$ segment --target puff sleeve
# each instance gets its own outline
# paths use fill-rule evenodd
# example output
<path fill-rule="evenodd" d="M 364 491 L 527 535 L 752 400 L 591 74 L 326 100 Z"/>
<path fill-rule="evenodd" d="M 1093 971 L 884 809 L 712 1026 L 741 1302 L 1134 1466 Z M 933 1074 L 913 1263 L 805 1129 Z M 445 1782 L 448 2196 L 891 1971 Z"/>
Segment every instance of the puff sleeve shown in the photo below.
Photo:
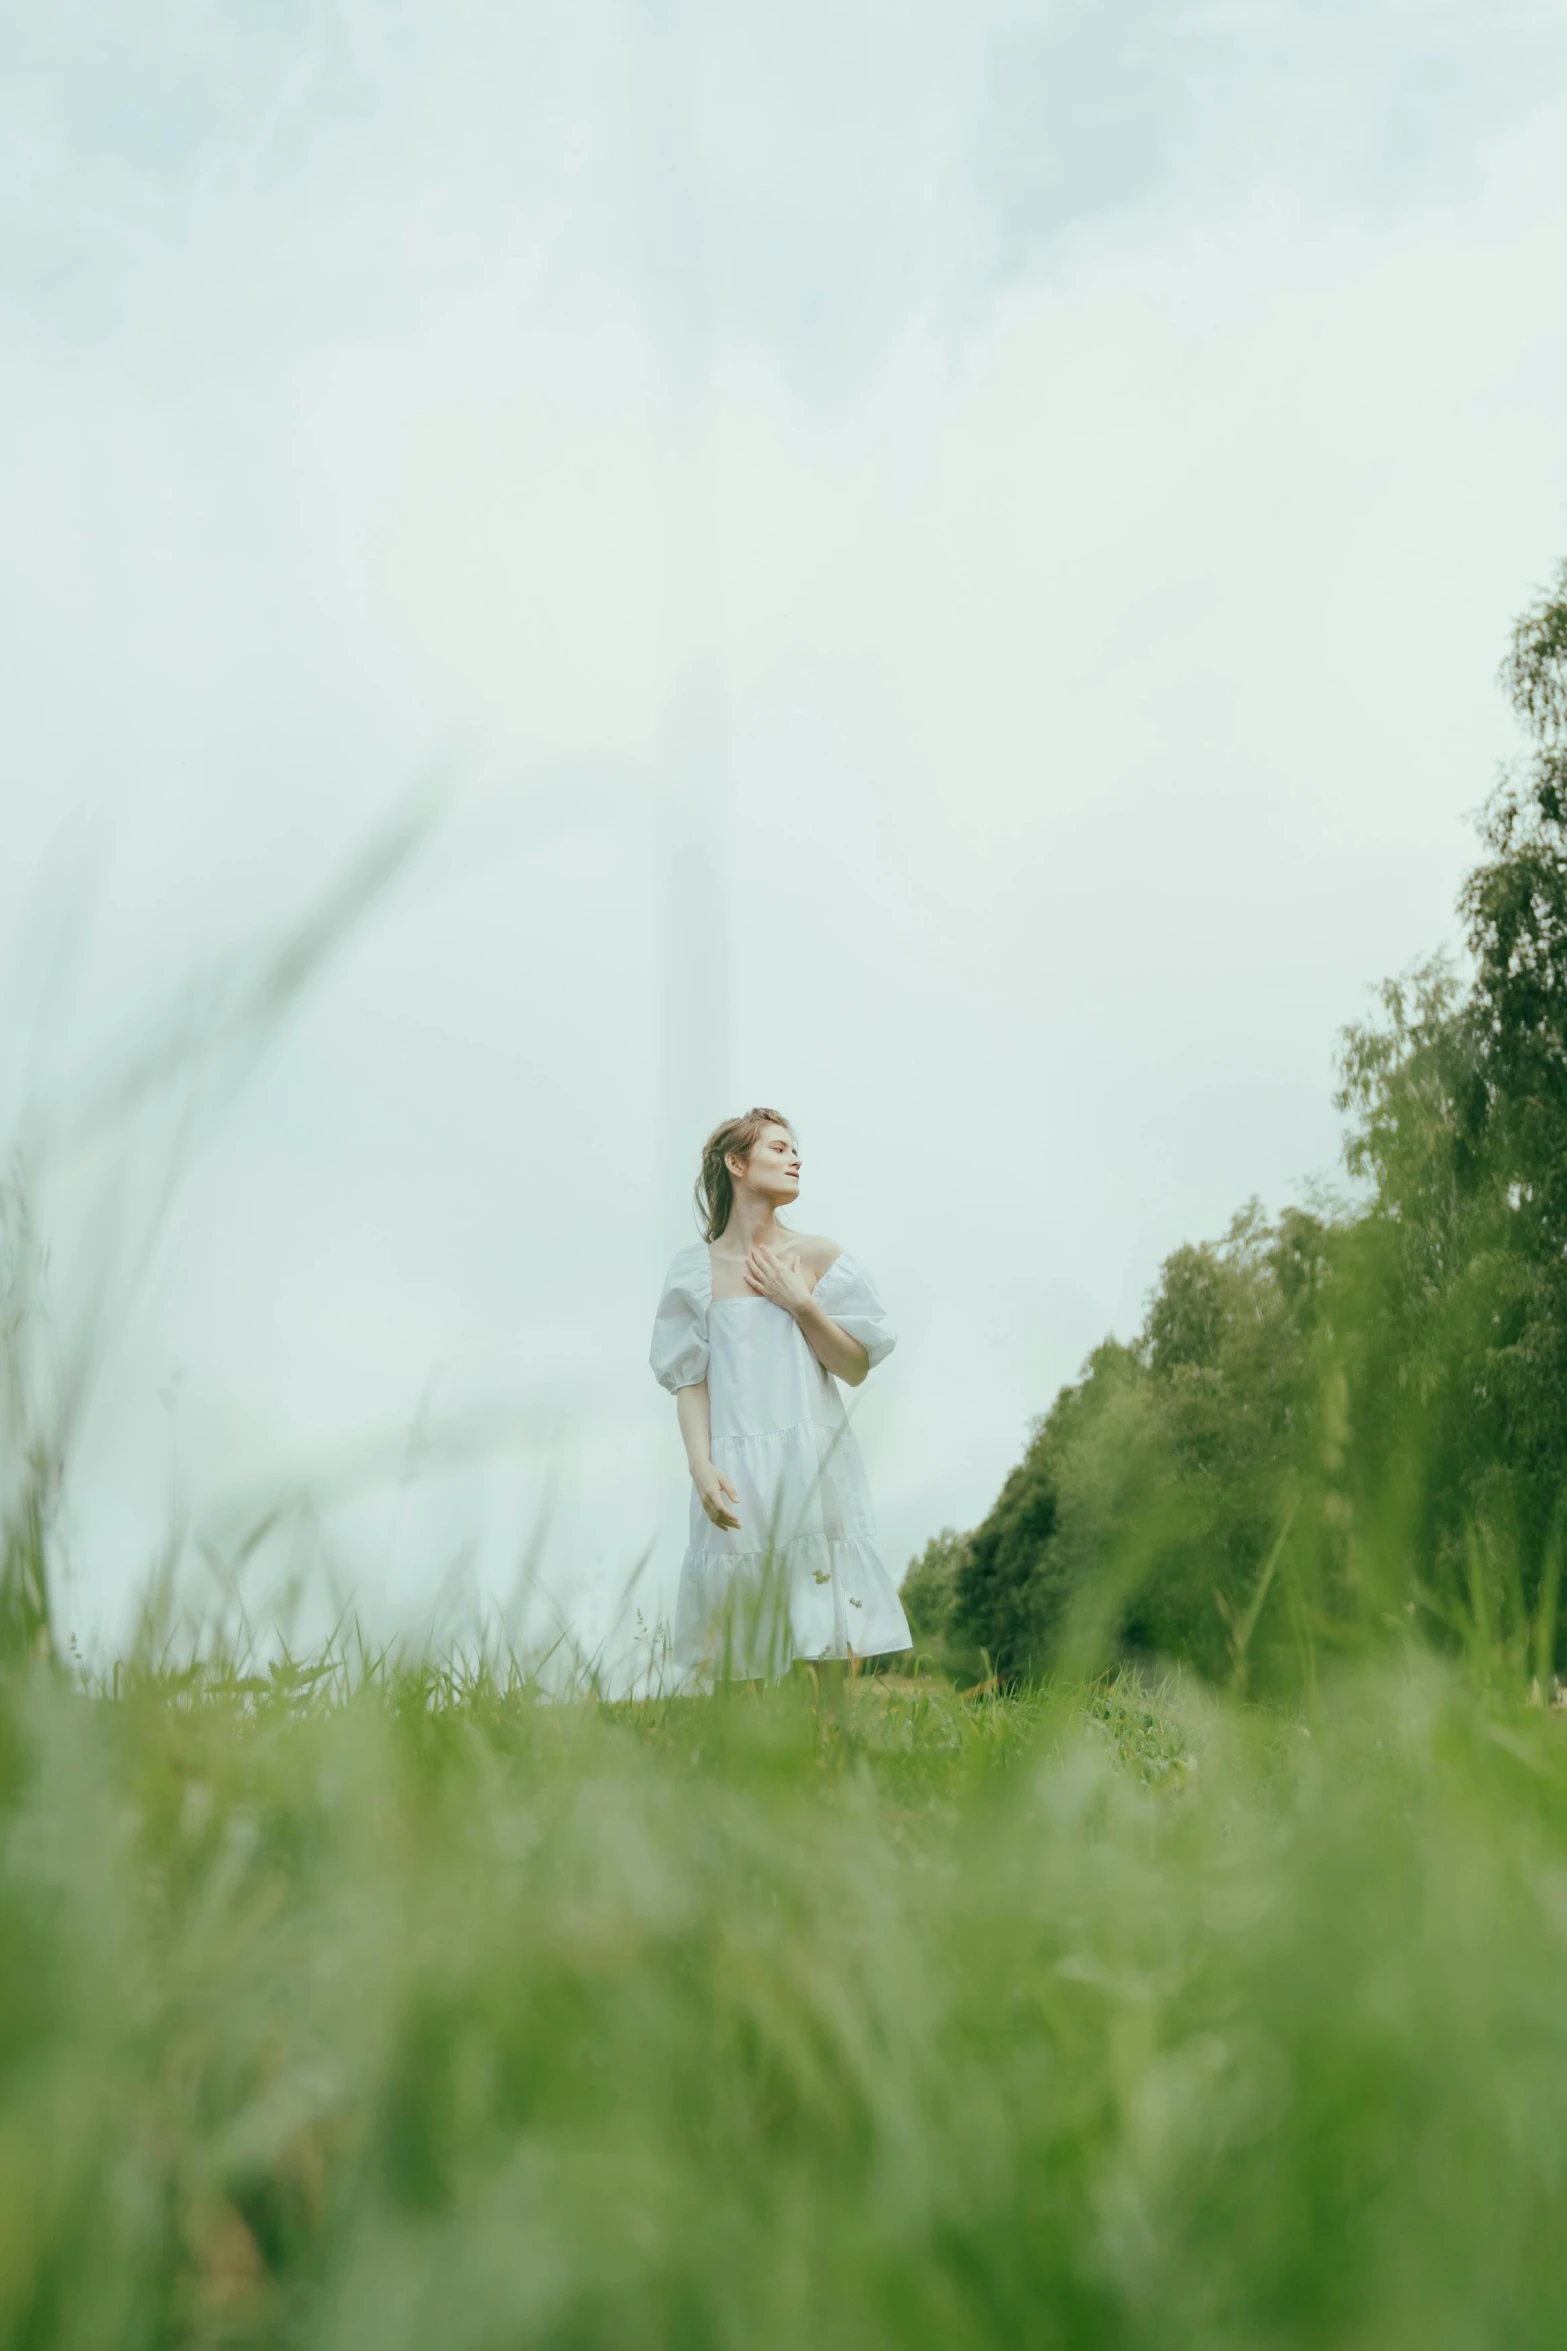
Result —
<path fill-rule="evenodd" d="M 824 1311 L 849 1334 L 864 1344 L 872 1369 L 896 1346 L 896 1336 L 881 1298 L 870 1276 L 847 1251 L 842 1251 L 818 1280 L 814 1292 Z"/>
<path fill-rule="evenodd" d="M 679 1252 L 670 1266 L 656 1314 L 649 1360 L 656 1379 L 671 1393 L 705 1379 L 708 1366 L 707 1314 L 711 1287 L 710 1263 L 705 1246 L 700 1245 Z"/>

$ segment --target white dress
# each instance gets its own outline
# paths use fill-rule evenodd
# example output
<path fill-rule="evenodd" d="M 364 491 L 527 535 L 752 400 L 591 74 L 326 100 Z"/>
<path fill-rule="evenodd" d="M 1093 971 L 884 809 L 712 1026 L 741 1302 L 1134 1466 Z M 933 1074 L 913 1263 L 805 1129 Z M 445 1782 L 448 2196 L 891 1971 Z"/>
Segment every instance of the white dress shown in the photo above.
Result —
<path fill-rule="evenodd" d="M 737 1490 L 739 1529 L 720 1529 L 708 1518 L 693 1487 L 689 1541 L 680 1576 L 673 1639 L 674 1661 L 681 1669 L 717 1677 L 780 1675 L 794 1659 L 875 1655 L 913 1647 L 912 1634 L 893 1581 L 881 1559 L 867 1479 L 840 1390 L 786 1310 L 756 1294 L 714 1300 L 709 1247 L 700 1241 L 678 1252 L 670 1267 L 655 1321 L 650 1361 L 657 1379 L 672 1392 L 707 1378 L 714 1462 Z M 844 1251 L 820 1277 L 813 1293 L 825 1312 L 865 1346 L 873 1368 L 897 1343 L 880 1297 L 864 1270 Z"/>

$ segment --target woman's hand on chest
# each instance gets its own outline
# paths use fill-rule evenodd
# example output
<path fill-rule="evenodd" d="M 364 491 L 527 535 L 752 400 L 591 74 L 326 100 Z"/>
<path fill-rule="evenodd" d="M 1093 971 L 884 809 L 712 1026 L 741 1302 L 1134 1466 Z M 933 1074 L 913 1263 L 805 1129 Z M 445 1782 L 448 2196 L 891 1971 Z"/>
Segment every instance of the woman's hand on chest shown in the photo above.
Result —
<path fill-rule="evenodd" d="M 751 1294 L 767 1298 L 793 1315 L 810 1301 L 812 1287 L 798 1259 L 788 1259 L 777 1251 L 757 1242 L 748 1252 L 744 1267 L 745 1280 Z"/>

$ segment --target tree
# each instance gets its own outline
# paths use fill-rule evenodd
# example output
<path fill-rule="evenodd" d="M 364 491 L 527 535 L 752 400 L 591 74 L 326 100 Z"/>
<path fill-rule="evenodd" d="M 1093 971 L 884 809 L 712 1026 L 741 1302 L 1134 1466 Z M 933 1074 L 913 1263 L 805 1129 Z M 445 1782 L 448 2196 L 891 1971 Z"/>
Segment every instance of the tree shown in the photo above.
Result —
<path fill-rule="evenodd" d="M 987 1649 L 1007 1677 L 1026 1677 L 1057 1656 L 1075 1618 L 1101 1611 L 1094 1635 L 1133 1652 L 1184 1655 L 1216 1671 L 1230 1651 L 1231 1632 L 1279 1522 L 1283 1485 L 1294 1451 L 1304 1361 L 1303 1313 L 1314 1294 L 1296 1225 L 1270 1225 L 1254 1201 L 1238 1214 L 1222 1242 L 1180 1247 L 1165 1262 L 1139 1335 L 1130 1347 L 1108 1340 L 1090 1356 L 1079 1382 L 1062 1390 L 986 1520 L 970 1537 L 957 1574 L 951 1621 L 955 1633 Z"/>
<path fill-rule="evenodd" d="M 1382 1020 L 1345 1032 L 1338 1103 L 1354 1117 L 1346 1157 L 1374 1188 L 1359 1254 L 1380 1264 L 1365 1301 L 1354 1417 L 1363 1476 L 1401 1487 L 1408 1499 L 1406 1537 L 1442 1610 L 1464 1605 L 1477 1530 L 1505 1546 L 1527 1608 L 1536 1606 L 1567 1480 L 1567 565 L 1552 591 L 1519 620 L 1502 677 L 1533 744 L 1528 757 L 1504 778 L 1481 820 L 1486 855 L 1467 879 L 1460 899 L 1473 975 L 1466 988 L 1440 959 L 1382 990 Z"/>
<path fill-rule="evenodd" d="M 986 1651 L 1009 1679 L 1109 1646 L 1182 1658 L 1211 1673 L 1286 1662 L 1301 1628 L 1405 1623 L 1411 1612 L 1441 1632 L 1494 1613 L 1476 1560 L 1498 1562 L 1525 1619 L 1544 1625 L 1567 1492 L 1567 565 L 1517 626 L 1503 677 L 1532 747 L 1502 782 L 1482 818 L 1483 855 L 1460 895 L 1470 972 L 1439 956 L 1381 989 L 1378 1016 L 1343 1032 L 1336 1103 L 1348 1116 L 1346 1163 L 1366 1191 L 1358 1204 L 1289 1209 L 1273 1223 L 1251 1202 L 1221 1241 L 1179 1248 L 1167 1258 L 1132 1345 L 1106 1340 L 1041 1418 L 988 1516 L 966 1539 L 946 1533 L 939 1565 L 943 1638 Z"/>
<path fill-rule="evenodd" d="M 967 1555 L 968 1538 L 949 1526 L 942 1529 L 910 1564 L 900 1585 L 900 1595 L 915 1638 L 916 1650 L 959 1680 L 975 1680 L 984 1669 L 980 1654 L 955 1640 L 952 1621 L 957 1579 Z"/>

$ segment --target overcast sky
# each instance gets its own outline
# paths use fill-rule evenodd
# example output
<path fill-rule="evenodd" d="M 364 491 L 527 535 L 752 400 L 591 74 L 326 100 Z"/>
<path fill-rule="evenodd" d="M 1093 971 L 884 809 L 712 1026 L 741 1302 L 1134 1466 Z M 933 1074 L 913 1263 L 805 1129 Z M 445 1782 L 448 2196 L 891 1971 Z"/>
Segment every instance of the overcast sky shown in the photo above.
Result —
<path fill-rule="evenodd" d="M 1105 1332 L 1131 1333 L 1165 1252 L 1336 1169 L 1333 1039 L 1381 976 L 1451 939 L 1474 810 L 1515 740 L 1494 676 L 1510 622 L 1567 548 L 1567 16 L 1553 0 L 930 5 L 343 0 L 255 8 L 150 0 L 133 12 L 63 0 L 6 16 L 0 187 L 0 675 L 9 736 L 0 881 L 7 1129 L 35 1149 L 61 1323 L 115 1270 L 71 1511 L 71 1622 L 111 1639 L 170 1521 L 218 1527 L 274 1487 L 319 1486 L 329 1552 L 372 1616 L 414 1620 L 458 1562 L 496 1594 L 530 1545 L 580 1640 L 606 1638 L 610 1594 L 645 1553 L 644 1617 L 670 1608 L 687 1507 L 673 1408 L 645 1366 L 651 1315 L 706 1127 L 758 1099 L 796 1120 L 806 1167 L 799 1222 L 845 1241 L 878 1275 L 902 1341 L 854 1403 L 895 1572 L 935 1529 L 982 1516 L 1038 1413 Z M 75 1110 L 180 1007 L 210 1013 L 216 969 L 296 923 L 435 776 L 435 825 L 220 1101 L 180 1088 L 72 1156 Z M 442 1430 L 482 1413 L 487 1452 L 438 1466 Z M 171 1153 L 186 1172 L 150 1253 L 144 1238 Z"/>

